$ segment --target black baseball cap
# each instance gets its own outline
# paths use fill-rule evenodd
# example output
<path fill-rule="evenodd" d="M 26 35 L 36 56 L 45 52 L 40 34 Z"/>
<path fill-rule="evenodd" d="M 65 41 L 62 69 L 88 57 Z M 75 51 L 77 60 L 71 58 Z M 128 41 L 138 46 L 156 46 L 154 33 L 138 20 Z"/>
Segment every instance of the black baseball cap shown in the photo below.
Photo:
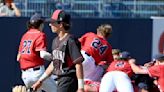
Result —
<path fill-rule="evenodd" d="M 164 60 L 164 54 L 158 54 L 154 55 L 153 59 L 156 60 Z"/>
<path fill-rule="evenodd" d="M 126 51 L 123 51 L 120 56 L 120 59 L 130 59 L 131 57 L 130 53 Z"/>
<path fill-rule="evenodd" d="M 35 14 L 31 16 L 30 21 L 30 23 L 32 23 L 36 22 L 40 20 L 44 21 L 44 18 L 40 15 L 42 14 L 36 13 Z"/>
<path fill-rule="evenodd" d="M 63 22 L 69 24 L 70 24 L 70 22 L 71 16 L 63 10 L 58 9 L 54 11 L 51 17 L 52 18 L 46 19 L 46 22 L 54 23 Z"/>

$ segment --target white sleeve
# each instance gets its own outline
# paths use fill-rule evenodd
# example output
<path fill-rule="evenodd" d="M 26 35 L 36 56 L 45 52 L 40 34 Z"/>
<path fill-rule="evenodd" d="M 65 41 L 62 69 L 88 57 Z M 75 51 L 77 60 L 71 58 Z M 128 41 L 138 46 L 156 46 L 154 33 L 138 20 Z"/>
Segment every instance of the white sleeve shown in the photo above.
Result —
<path fill-rule="evenodd" d="M 52 57 L 51 53 L 50 53 L 46 51 L 42 51 L 44 50 L 40 51 L 40 57 L 48 61 L 51 61 L 52 59 Z"/>

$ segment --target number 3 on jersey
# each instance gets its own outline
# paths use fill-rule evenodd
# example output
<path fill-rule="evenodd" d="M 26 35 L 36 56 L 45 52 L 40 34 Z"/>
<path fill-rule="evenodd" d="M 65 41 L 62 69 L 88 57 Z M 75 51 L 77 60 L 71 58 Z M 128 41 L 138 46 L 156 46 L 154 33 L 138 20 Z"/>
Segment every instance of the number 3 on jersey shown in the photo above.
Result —
<path fill-rule="evenodd" d="M 108 47 L 107 45 L 103 45 L 100 41 L 99 39 L 94 39 L 93 43 L 92 41 L 92 46 L 96 49 L 98 49 L 100 54 L 104 54 L 105 50 L 106 51 Z"/>
<path fill-rule="evenodd" d="M 30 50 L 31 45 L 32 41 L 30 40 L 25 40 L 23 43 L 23 48 L 21 53 L 24 54 L 30 54 L 31 53 Z"/>

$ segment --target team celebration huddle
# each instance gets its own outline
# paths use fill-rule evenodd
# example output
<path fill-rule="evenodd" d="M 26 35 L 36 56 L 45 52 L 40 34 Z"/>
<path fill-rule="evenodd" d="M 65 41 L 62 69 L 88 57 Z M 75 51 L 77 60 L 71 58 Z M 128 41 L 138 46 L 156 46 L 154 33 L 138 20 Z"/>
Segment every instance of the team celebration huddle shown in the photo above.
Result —
<path fill-rule="evenodd" d="M 155 55 L 153 60 L 143 65 L 136 65 L 137 60 L 127 51 L 121 51 L 117 48 L 112 47 L 108 41 L 112 33 L 112 26 L 109 24 L 101 24 L 95 29 L 97 33 L 89 32 L 84 34 L 79 38 L 70 32 L 71 26 L 71 16 L 67 12 L 58 9 L 54 11 L 51 17 L 47 19 L 43 18 L 40 14 L 36 13 L 33 15 L 27 23 L 27 31 L 22 37 L 20 42 L 19 49 L 17 56 L 17 60 L 20 64 L 21 74 L 22 79 L 25 85 L 19 85 L 15 86 L 12 90 L 14 92 L 77 92 L 164 92 L 164 54 L 159 54 Z M 43 30 L 45 22 L 48 22 L 52 32 L 57 34 L 57 37 L 55 34 L 53 41 L 52 40 L 51 52 L 48 52 L 47 47 L 47 37 Z M 46 67 L 44 66 L 47 61 L 50 64 Z M 145 78 L 145 80 L 141 81 L 142 78 Z"/>

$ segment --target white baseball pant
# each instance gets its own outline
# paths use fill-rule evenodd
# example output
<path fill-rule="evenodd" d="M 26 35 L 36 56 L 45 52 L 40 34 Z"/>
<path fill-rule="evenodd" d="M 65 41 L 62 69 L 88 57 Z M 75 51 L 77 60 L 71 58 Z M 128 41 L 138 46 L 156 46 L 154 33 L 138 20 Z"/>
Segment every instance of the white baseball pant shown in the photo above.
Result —
<path fill-rule="evenodd" d="M 86 53 L 85 51 L 81 50 L 81 53 L 84 58 L 84 60 L 82 64 L 83 65 L 84 79 L 85 80 L 100 81 L 102 77 L 103 71 L 104 71 L 103 68 L 98 65 L 95 64 L 95 61 L 93 57 L 87 54 Z"/>
<path fill-rule="evenodd" d="M 27 88 L 30 88 L 41 76 L 43 74 L 45 70 L 44 66 L 38 66 L 41 67 L 37 70 L 32 69 L 34 68 L 30 68 L 24 71 L 23 69 L 22 71 L 22 79 Z M 57 86 L 55 82 L 55 80 L 54 80 L 50 77 L 48 78 L 44 81 L 43 81 L 42 85 L 37 91 L 37 92 L 41 92 L 41 90 L 43 90 L 47 92 L 58 92 L 55 90 L 57 90 L 56 86 Z"/>
<path fill-rule="evenodd" d="M 119 71 L 110 71 L 112 72 L 107 72 L 103 77 L 101 81 L 99 92 L 113 92 L 115 89 L 119 92 L 134 92 L 134 90 L 130 79 L 126 73 Z"/>

